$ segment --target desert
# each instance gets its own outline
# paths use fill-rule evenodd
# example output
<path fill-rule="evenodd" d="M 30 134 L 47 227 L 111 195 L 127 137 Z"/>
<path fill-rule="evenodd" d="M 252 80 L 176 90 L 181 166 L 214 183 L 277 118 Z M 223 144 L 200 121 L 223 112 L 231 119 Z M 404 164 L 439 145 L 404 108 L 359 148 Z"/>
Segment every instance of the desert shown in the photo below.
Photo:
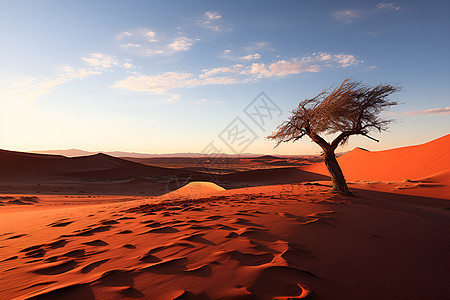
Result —
<path fill-rule="evenodd" d="M 153 179 L 178 171 L 174 169 L 155 168 L 104 155 L 74 159 L 92 160 L 88 165 L 74 164 L 64 157 L 2 151 L 1 164 L 17 171 L 14 178 L 2 168 L 1 225 L 1 299 L 262 299 L 445 299 L 448 293 L 449 209 L 448 167 L 450 139 L 448 135 L 425 144 L 373 153 L 357 149 L 339 157 L 343 170 L 350 175 L 351 196 L 329 193 L 329 178 L 320 177 L 321 163 L 289 168 L 283 167 L 218 175 L 215 182 L 202 181 L 207 174 L 189 172 L 183 173 L 188 183 L 176 189 L 170 184 L 155 190 L 174 189 L 158 195 L 125 195 L 128 189 L 152 190 L 167 183 Z M 405 151 L 428 166 L 421 174 L 395 168 L 396 173 L 391 177 L 379 173 L 381 169 L 391 175 L 392 162 L 401 158 Z M 357 156 L 374 155 L 372 161 L 378 168 L 358 174 L 346 160 L 357 162 Z M 439 160 L 435 164 L 423 162 L 430 153 L 439 153 Z M 84 189 L 85 193 L 63 191 L 69 183 Z M 112 183 L 123 189 L 119 195 L 106 194 Z M 6 189 L 24 189 L 27 193 L 11 194 Z M 49 179 L 37 186 L 32 177 Z M 232 187 L 237 182 L 245 182 L 248 187 Z M 281 178 L 284 183 L 273 183 L 272 177 Z M 62 190 L 45 194 L 45 188 Z M 135 179 L 119 179 L 126 175 Z"/>
<path fill-rule="evenodd" d="M 0 300 L 108 300 L 137 299 L 160 300 L 444 300 L 450 298 L 450 1 L 434 0 L 421 1 L 289 0 L 280 1 L 156 0 L 0 1 Z"/>

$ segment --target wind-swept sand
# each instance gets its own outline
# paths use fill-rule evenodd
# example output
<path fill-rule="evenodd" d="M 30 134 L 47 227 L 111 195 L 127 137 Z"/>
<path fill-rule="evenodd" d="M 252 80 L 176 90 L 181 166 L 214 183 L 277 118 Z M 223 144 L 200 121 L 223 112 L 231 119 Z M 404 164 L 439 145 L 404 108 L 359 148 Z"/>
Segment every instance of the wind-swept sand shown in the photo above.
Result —
<path fill-rule="evenodd" d="M 433 202 L 431 206 L 423 207 L 399 201 L 387 194 L 381 195 L 356 193 L 356 197 L 346 197 L 329 194 L 326 187 L 306 184 L 256 187 L 218 192 L 215 186 L 216 194 L 207 198 L 182 197 L 161 203 L 163 197 L 108 204 L 96 204 L 67 207 L 60 205 L 28 206 L 22 211 L 0 211 L 0 267 L 0 299 L 111 299 L 134 298 L 157 299 L 267 299 L 287 297 L 294 299 L 435 299 L 445 299 L 450 292 L 448 281 L 450 277 L 449 256 L 450 245 L 447 201 Z"/>
<path fill-rule="evenodd" d="M 103 155 L 76 158 L 5 151 L 0 151 L 0 188 L 12 192 L 0 194 L 0 299 L 223 299 L 448 299 L 450 272 L 449 135 L 426 144 L 378 152 L 355 150 L 339 158 L 354 196 L 340 196 L 329 192 L 329 178 L 320 164 L 300 168 L 286 167 L 213 175 L 182 169 L 158 168 Z M 244 185 L 261 185 L 246 188 L 224 189 Z M 277 157 L 264 157 L 258 159 L 276 161 Z M 215 178 L 215 182 L 206 182 L 208 178 Z"/>

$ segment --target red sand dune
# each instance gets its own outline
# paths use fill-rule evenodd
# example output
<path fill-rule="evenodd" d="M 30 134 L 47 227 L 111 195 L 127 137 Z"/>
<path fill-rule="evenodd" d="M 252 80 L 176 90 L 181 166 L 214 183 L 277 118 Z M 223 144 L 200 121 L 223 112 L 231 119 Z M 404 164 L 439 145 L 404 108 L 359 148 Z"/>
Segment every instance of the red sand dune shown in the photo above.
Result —
<path fill-rule="evenodd" d="M 378 178 L 382 180 L 401 180 L 400 185 L 387 182 L 362 182 L 351 185 L 353 197 L 331 194 L 328 187 L 315 184 L 299 184 L 300 181 L 328 180 L 326 171 L 320 163 L 304 171 L 297 168 L 262 169 L 219 176 L 215 178 L 236 185 L 252 184 L 265 186 L 225 190 L 213 183 L 190 183 L 174 192 L 157 197 L 125 196 L 21 194 L 25 190 L 15 187 L 17 192 L 0 195 L 0 299 L 128 299 L 133 298 L 171 300 L 180 299 L 230 300 L 279 299 L 447 299 L 450 292 L 449 280 L 450 218 L 449 200 L 429 198 L 445 188 L 450 175 L 448 160 L 449 135 L 427 144 L 371 153 L 358 149 L 339 158 L 348 178 Z M 0 151 L 0 182 L 56 182 L 63 181 L 71 186 L 82 183 L 98 185 L 115 192 L 118 188 L 126 186 L 130 194 L 142 185 L 153 184 L 149 189 L 161 188 L 161 183 L 152 177 L 178 175 L 180 170 L 147 166 L 100 154 L 91 156 L 74 158 Z M 393 186 L 405 193 L 425 193 L 421 196 L 392 194 Z M 180 187 L 175 179 L 171 190 Z M 108 181 L 88 183 L 93 179 Z M 420 180 L 404 182 L 405 178 Z M 206 174 L 191 172 L 199 177 Z M 307 171 L 320 171 L 323 175 Z"/>
<path fill-rule="evenodd" d="M 20 210 L 0 209 L 0 299 L 125 299 L 134 298 L 167 300 L 182 299 L 263 299 L 445 299 L 450 292 L 448 282 L 449 211 L 441 208 L 449 202 L 443 200 L 433 201 L 432 206 L 422 207 L 398 201 L 389 194 L 357 193 L 352 198 L 329 194 L 326 187 L 306 185 L 278 185 L 224 191 L 209 198 L 173 200 L 160 204 L 155 198 L 110 204 L 75 206 L 49 205 L 45 207 L 27 206 Z"/>
<path fill-rule="evenodd" d="M 350 152 L 337 158 L 347 180 L 391 180 L 400 181 L 408 179 L 411 180 L 418 180 L 433 176 L 449 170 L 450 166 L 450 134 L 424 144 L 393 149 L 381 151 L 370 151 L 359 148 L 356 148 Z M 307 171 L 322 174 L 328 174 L 327 170 L 324 163 L 319 163 L 301 168 Z"/>

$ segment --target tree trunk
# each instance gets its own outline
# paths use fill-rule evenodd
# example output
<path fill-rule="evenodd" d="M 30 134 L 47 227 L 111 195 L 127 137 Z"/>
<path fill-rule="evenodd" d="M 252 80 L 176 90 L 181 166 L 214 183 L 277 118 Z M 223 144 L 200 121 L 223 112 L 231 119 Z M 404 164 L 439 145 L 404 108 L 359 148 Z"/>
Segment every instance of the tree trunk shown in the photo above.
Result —
<path fill-rule="evenodd" d="M 334 151 L 328 150 L 329 151 L 324 151 L 324 161 L 332 179 L 332 190 L 343 194 L 350 194 L 342 171 L 337 161 L 335 156 Z"/>

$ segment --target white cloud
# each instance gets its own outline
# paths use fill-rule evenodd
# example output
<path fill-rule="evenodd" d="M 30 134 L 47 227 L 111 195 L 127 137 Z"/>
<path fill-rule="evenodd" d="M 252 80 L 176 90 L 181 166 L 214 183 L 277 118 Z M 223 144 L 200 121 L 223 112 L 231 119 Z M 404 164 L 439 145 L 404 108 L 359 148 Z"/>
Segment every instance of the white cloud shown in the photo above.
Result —
<path fill-rule="evenodd" d="M 132 63 L 126 62 L 122 64 L 123 68 L 128 69 L 135 67 L 131 64 Z"/>
<path fill-rule="evenodd" d="M 400 6 L 395 3 L 384 3 L 382 2 L 375 5 L 375 8 L 379 10 L 391 10 L 398 11 L 402 8 Z"/>
<path fill-rule="evenodd" d="M 391 10 L 392 11 L 400 11 L 401 7 L 395 3 L 387 3 L 381 2 L 371 7 L 367 7 L 359 9 L 346 9 L 335 11 L 332 15 L 334 18 L 344 23 L 351 23 L 355 21 L 363 18 L 372 16 L 383 11 Z"/>
<path fill-rule="evenodd" d="M 199 78 L 209 78 L 212 76 L 219 74 L 230 73 L 235 73 L 233 74 L 240 73 L 241 73 L 244 68 L 244 66 L 240 64 L 238 64 L 228 67 L 221 67 L 209 69 L 205 69 L 201 71 L 203 72 L 199 75 Z"/>
<path fill-rule="evenodd" d="M 450 115 L 450 107 L 447 107 L 443 108 L 437 108 L 424 110 L 418 111 L 412 111 L 406 112 L 403 114 L 410 115 Z"/>
<path fill-rule="evenodd" d="M 189 86 L 189 84 L 192 80 L 194 74 L 182 72 L 166 72 L 158 75 L 152 75 L 148 76 L 139 74 L 134 76 L 130 76 L 123 80 L 120 80 L 114 83 L 113 87 L 115 88 L 131 90 L 132 91 L 139 91 L 160 93 L 161 94 L 170 89 L 171 89 Z"/>
<path fill-rule="evenodd" d="M 174 40 L 173 43 L 169 44 L 168 46 L 175 51 L 186 51 L 190 49 L 190 48 L 193 44 L 193 40 L 186 37 L 179 37 Z"/>
<path fill-rule="evenodd" d="M 203 27 L 213 31 L 220 32 L 227 31 L 231 31 L 231 28 L 220 24 L 219 22 L 222 17 L 218 12 L 212 11 L 206 11 L 203 16 L 197 20 L 197 24 Z"/>
<path fill-rule="evenodd" d="M 241 57 L 241 59 L 248 60 L 257 60 L 261 58 L 261 55 L 258 53 L 253 53 L 255 54 L 251 54 Z"/>
<path fill-rule="evenodd" d="M 216 20 L 221 18 L 222 16 L 218 14 L 219 13 L 212 11 L 208 11 L 210 12 L 206 12 L 205 15 L 208 20 Z"/>
<path fill-rule="evenodd" d="M 83 57 L 82 60 L 83 60 L 89 64 L 96 67 L 108 68 L 119 65 L 119 63 L 118 59 L 112 56 L 106 55 L 99 53 L 94 53 L 87 57 Z"/>
<path fill-rule="evenodd" d="M 145 56 L 164 55 L 172 55 L 176 53 L 186 51 L 190 49 L 196 40 L 184 36 L 179 32 L 174 35 L 171 35 L 159 33 L 147 28 L 136 28 L 135 30 L 123 32 L 116 35 L 116 40 L 123 49 L 134 54 Z"/>
<path fill-rule="evenodd" d="M 144 34 L 145 37 L 147 37 L 147 40 L 151 42 L 156 42 L 159 40 L 155 39 L 156 33 L 153 31 L 150 30 L 145 33 Z"/>
<path fill-rule="evenodd" d="M 253 52 L 257 50 L 270 51 L 274 51 L 274 49 L 272 47 L 270 42 L 261 41 L 259 42 L 253 42 L 251 43 L 247 46 L 242 49 L 247 52 Z"/>
<path fill-rule="evenodd" d="M 266 65 L 265 63 L 253 63 L 250 65 L 237 64 L 225 67 L 220 67 L 202 70 L 199 74 L 195 75 L 191 73 L 183 72 L 167 72 L 155 75 L 149 75 L 137 74 L 115 82 L 113 86 L 115 88 L 136 91 L 152 92 L 162 94 L 172 89 L 179 88 L 193 87 L 207 85 L 222 85 L 244 83 L 259 80 L 263 78 L 281 78 L 289 75 L 298 74 L 306 72 L 318 72 L 326 68 L 343 68 L 359 64 L 363 60 L 358 60 L 355 56 L 343 54 L 313 53 L 313 55 L 289 60 L 279 60 Z"/>
<path fill-rule="evenodd" d="M 337 11 L 332 14 L 334 18 L 335 18 L 345 23 L 351 23 L 356 20 L 361 18 L 365 15 L 364 14 L 361 10 L 356 10 L 347 9 L 343 10 Z"/>

